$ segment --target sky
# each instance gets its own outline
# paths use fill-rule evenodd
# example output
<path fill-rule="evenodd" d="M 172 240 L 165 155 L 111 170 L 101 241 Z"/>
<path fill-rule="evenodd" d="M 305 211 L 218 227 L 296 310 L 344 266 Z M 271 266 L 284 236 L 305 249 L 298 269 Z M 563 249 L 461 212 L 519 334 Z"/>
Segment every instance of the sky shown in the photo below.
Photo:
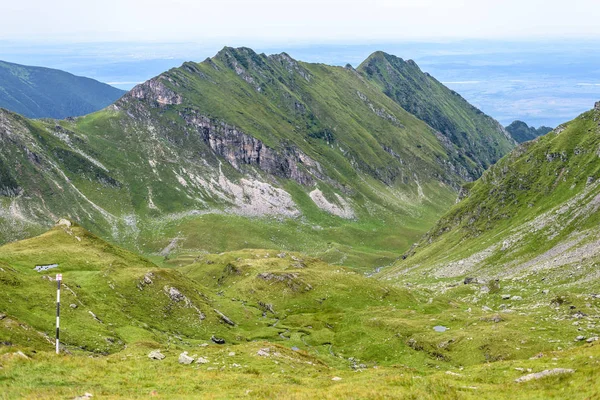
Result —
<path fill-rule="evenodd" d="M 344 0 L 168 0 L 22 0 L 3 2 L 0 27 L 0 40 L 56 40 L 85 42 L 112 41 L 152 41 L 171 42 L 176 41 L 233 42 L 242 40 L 253 45 L 282 43 L 337 42 L 357 42 L 407 40 L 497 39 L 538 38 L 600 37 L 599 10 L 598 0 Z"/>
<path fill-rule="evenodd" d="M 506 125 L 518 118 L 534 126 L 545 125 L 553 127 L 591 108 L 600 97 L 600 4 L 597 0 L 399 0 L 340 1 L 336 0 L 251 0 L 219 0 L 209 1 L 187 0 L 76 0 L 22 0 L 2 3 L 0 15 L 0 60 L 55 68 L 96 79 L 126 90 L 185 61 L 200 61 L 212 56 L 224 46 L 245 46 L 268 54 L 286 51 L 298 60 L 336 65 L 352 64 L 357 67 L 372 51 L 381 50 L 417 62 L 422 69 L 465 97 L 469 102 Z"/>

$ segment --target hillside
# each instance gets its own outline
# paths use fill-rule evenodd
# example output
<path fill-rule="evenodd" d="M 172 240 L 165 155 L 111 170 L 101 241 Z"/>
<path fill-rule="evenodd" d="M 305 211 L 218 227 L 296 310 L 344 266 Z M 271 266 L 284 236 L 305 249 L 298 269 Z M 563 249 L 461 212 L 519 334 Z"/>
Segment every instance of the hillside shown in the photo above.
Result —
<path fill-rule="evenodd" d="M 541 126 L 538 128 L 528 126 L 525 122 L 516 120 L 509 125 L 505 127 L 506 131 L 510 133 L 510 134 L 517 143 L 521 143 L 532 140 L 540 136 L 542 136 L 552 131 L 552 128 L 544 126 Z"/>
<path fill-rule="evenodd" d="M 544 136 L 523 144 L 492 167 L 476 182 L 465 186 L 461 192 L 462 198 L 408 254 L 406 258 L 384 273 L 385 277 L 418 280 L 431 279 L 454 280 L 472 276 L 484 280 L 495 279 L 524 279 L 537 281 L 548 287 L 582 291 L 595 289 L 598 277 L 600 232 L 598 228 L 600 200 L 600 103 L 596 103 L 594 109 L 561 126 Z"/>
<path fill-rule="evenodd" d="M 456 152 L 462 142 L 454 142 L 395 103 L 376 85 L 351 68 L 302 63 L 284 54 L 266 56 L 245 48 L 225 48 L 214 57 L 199 63 L 186 63 L 136 87 L 108 108 L 81 118 L 58 121 L 33 121 L 5 111 L 0 111 L 0 128 L 2 185 L 0 201 L 0 241 L 19 239 L 46 229 L 61 216 L 69 217 L 105 238 L 140 252 L 168 255 L 176 251 L 217 252 L 246 248 L 274 248 L 308 252 L 328 260 L 366 269 L 387 264 L 409 247 L 454 201 L 458 188 L 479 173 L 473 165 L 487 165 L 512 145 L 499 129 L 494 136 L 475 130 L 469 133 L 470 143 L 481 148 L 467 159 Z M 489 153 L 482 152 L 491 139 L 496 144 Z"/>
<path fill-rule="evenodd" d="M 59 70 L 47 68 L 22 65 L 0 61 L 0 107 L 16 112 L 30 118 L 63 118 L 88 114 L 99 110 L 111 104 L 126 92 L 89 78 L 81 77 Z"/>
<path fill-rule="evenodd" d="M 411 60 L 406 61 L 393 55 L 382 52 L 375 52 L 360 65 L 357 70 L 370 81 L 380 87 L 383 92 L 406 110 L 424 121 L 436 130 L 440 138 L 450 144 L 452 157 L 467 169 L 470 178 L 476 179 L 491 165 L 513 148 L 514 142 L 498 122 L 471 105 L 457 93 L 449 89 L 427 73 L 423 73 L 415 62 Z"/>
<path fill-rule="evenodd" d="M 498 292 L 483 293 L 475 284 L 449 287 L 441 293 L 369 278 L 344 267 L 330 265 L 306 255 L 257 249 L 172 259 L 161 265 L 105 242 L 80 227 L 65 221 L 40 236 L 0 247 L 0 365 L 2 372 L 0 389 L 5 397 L 71 398 L 89 392 L 95 396 L 138 398 L 153 396 L 192 398 L 199 396 L 225 398 L 251 394 L 257 398 L 289 397 L 316 398 L 407 396 L 422 398 L 544 398 L 558 392 L 572 396 L 593 394 L 598 388 L 597 363 L 600 347 L 594 340 L 572 340 L 577 335 L 593 339 L 594 328 L 584 325 L 579 312 L 585 312 L 592 321 L 599 299 L 568 298 L 566 305 L 538 304 L 530 298 L 503 310 Z M 61 316 L 61 356 L 54 355 L 55 273 L 62 273 Z M 540 380 L 530 376 L 557 368 L 560 372 Z M 161 361 L 148 356 L 157 350 L 165 357 Z"/>

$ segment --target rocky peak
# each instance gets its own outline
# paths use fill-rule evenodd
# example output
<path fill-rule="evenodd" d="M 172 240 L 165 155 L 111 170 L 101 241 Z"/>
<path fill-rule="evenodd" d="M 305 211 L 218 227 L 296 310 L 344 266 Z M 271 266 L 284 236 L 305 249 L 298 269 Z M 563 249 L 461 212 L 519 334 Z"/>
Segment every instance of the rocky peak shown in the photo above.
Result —
<path fill-rule="evenodd" d="M 141 84 L 136 86 L 119 101 L 120 102 L 126 101 L 129 99 L 136 99 L 148 101 L 157 105 L 162 106 L 180 104 L 183 102 L 183 97 L 167 86 L 166 82 L 174 84 L 171 78 L 163 74 L 149 80 Z"/>
<path fill-rule="evenodd" d="M 595 110 L 599 110 L 600 112 L 600 101 L 596 102 L 595 103 L 594 108 Z"/>

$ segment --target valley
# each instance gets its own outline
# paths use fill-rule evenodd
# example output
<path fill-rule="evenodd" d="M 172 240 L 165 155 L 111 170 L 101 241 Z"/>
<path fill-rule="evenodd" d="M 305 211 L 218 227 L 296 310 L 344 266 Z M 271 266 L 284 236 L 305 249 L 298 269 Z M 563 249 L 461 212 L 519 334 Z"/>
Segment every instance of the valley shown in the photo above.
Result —
<path fill-rule="evenodd" d="M 356 68 L 303 63 L 284 53 L 266 56 L 247 48 L 227 48 L 201 63 L 188 62 L 137 86 L 107 108 L 81 117 L 62 119 L 31 119 L 0 109 L 0 390 L 6 398 L 320 398 L 524 398 L 596 398 L 599 389 L 600 323 L 598 199 L 600 195 L 600 105 L 544 135 L 518 145 L 503 127 L 411 62 L 378 51 Z M 62 274 L 61 355 L 54 355 L 56 273 Z"/>

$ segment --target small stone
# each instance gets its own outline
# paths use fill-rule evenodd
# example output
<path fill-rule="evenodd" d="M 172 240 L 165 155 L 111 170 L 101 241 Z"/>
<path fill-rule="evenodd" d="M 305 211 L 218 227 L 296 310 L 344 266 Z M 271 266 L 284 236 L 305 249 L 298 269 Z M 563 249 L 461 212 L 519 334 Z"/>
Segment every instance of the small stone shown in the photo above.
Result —
<path fill-rule="evenodd" d="M 543 294 L 548 294 L 549 292 L 549 290 L 547 289 L 545 289 L 543 290 L 542 291 Z"/>
<path fill-rule="evenodd" d="M 229 352 L 228 356 L 229 354 L 230 358 L 231 356 L 235 356 L 236 353 L 234 352 Z"/>
<path fill-rule="evenodd" d="M 264 348 L 259 350 L 258 349 L 257 355 L 260 356 L 265 357 L 269 357 L 270 355 L 270 349 L 268 348 Z"/>
<path fill-rule="evenodd" d="M 491 307 L 486 306 L 482 306 L 482 311 L 488 312 L 492 312 L 494 310 L 490 308 Z"/>
<path fill-rule="evenodd" d="M 212 337 L 211 335 L 211 341 L 212 341 L 217 344 L 225 344 L 225 340 L 221 338 L 218 338 L 213 335 Z"/>
<path fill-rule="evenodd" d="M 196 359 L 196 363 L 203 364 L 207 364 L 209 361 L 209 359 L 202 357 L 200 357 Z"/>
<path fill-rule="evenodd" d="M 586 339 L 585 336 L 581 335 L 578 336 L 574 339 L 577 341 L 582 341 Z"/>
<path fill-rule="evenodd" d="M 161 350 L 153 350 L 155 351 L 151 351 L 148 355 L 149 358 L 152 359 L 161 360 L 165 358 L 165 354 L 164 356 L 160 351 Z"/>
<path fill-rule="evenodd" d="M 194 358 L 188 355 L 188 352 L 184 352 L 179 355 L 179 360 L 178 360 L 180 364 L 186 364 L 184 365 L 191 364 L 194 360 Z"/>
<path fill-rule="evenodd" d="M 340 377 L 336 377 L 338 376 L 334 377 L 333 376 L 332 381 L 340 381 L 343 379 Z"/>
<path fill-rule="evenodd" d="M 73 400 L 86 400 L 91 398 L 94 396 L 90 393 L 86 392 L 84 395 L 75 397 Z"/>
<path fill-rule="evenodd" d="M 72 309 L 76 309 L 78 307 L 77 304 L 71 303 L 70 306 Z"/>
<path fill-rule="evenodd" d="M 511 297 L 511 295 L 509 294 L 504 294 L 500 297 L 504 300 L 509 300 Z"/>
<path fill-rule="evenodd" d="M 520 296 L 514 295 L 516 296 L 512 296 L 510 299 L 513 301 L 521 301 L 523 298 Z"/>
<path fill-rule="evenodd" d="M 593 337 L 591 337 L 586 340 L 587 343 L 591 343 L 595 341 L 598 341 L 599 339 L 599 337 L 597 336 Z"/>
<path fill-rule="evenodd" d="M 30 359 L 30 357 L 29 357 L 21 351 L 18 351 L 12 354 L 20 358 L 26 359 Z"/>

